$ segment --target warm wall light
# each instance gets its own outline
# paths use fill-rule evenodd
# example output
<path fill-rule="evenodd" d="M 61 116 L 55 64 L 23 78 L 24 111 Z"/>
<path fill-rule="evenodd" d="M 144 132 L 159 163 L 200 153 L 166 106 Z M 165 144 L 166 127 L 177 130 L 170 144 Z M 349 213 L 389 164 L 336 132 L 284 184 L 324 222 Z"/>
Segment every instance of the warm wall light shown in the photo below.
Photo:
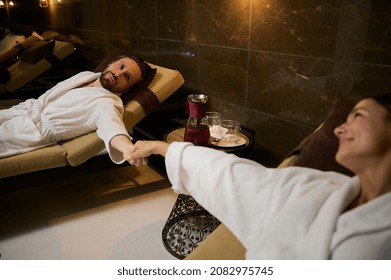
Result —
<path fill-rule="evenodd" d="M 0 8 L 14 8 L 16 5 L 14 1 L 10 1 L 4 0 L 5 1 L 0 1 Z"/>
<path fill-rule="evenodd" d="M 66 2 L 62 0 L 39 0 L 39 6 L 43 8 L 48 8 L 49 6 L 49 5 L 58 7 L 57 6 L 68 2 Z"/>
<path fill-rule="evenodd" d="M 0 3 L 0 8 L 14 8 L 15 6 L 15 2 L 13 1 L 6 1 L 8 0 L 3 1 L 1 0 Z"/>
<path fill-rule="evenodd" d="M 46 8 L 50 5 L 48 5 L 48 0 L 39 0 L 39 6 L 45 8 Z"/>

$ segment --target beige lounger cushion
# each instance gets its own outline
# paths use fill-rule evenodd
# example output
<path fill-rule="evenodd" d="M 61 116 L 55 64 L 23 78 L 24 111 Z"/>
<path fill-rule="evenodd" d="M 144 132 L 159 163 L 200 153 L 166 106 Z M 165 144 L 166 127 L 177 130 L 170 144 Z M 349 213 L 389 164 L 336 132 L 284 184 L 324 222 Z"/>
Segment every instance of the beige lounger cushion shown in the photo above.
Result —
<path fill-rule="evenodd" d="M 17 155 L 10 157 L 0 159 L 0 178 L 8 177 L 13 176 L 20 174 L 28 173 L 41 170 L 50 168 L 63 167 L 67 165 L 65 157 L 65 152 L 61 145 L 56 145 L 47 147 L 23 154 Z"/>

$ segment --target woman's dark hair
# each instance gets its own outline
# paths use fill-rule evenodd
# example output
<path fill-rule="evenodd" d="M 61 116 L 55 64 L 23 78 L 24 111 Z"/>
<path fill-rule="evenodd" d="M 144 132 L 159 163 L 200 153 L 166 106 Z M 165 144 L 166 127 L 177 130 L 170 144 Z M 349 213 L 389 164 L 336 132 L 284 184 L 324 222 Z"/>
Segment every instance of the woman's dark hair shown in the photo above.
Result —
<path fill-rule="evenodd" d="M 391 120 L 391 93 L 387 94 L 378 94 L 364 97 L 363 99 L 368 98 L 370 98 L 374 100 L 381 105 L 386 109 L 388 114 L 387 115 L 389 120 Z"/>

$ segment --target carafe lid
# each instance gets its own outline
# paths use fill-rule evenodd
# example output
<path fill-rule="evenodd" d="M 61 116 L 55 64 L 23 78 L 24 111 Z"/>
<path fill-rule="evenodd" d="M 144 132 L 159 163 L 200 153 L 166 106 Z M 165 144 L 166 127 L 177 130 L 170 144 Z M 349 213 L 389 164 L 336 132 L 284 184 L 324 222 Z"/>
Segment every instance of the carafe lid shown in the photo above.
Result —
<path fill-rule="evenodd" d="M 192 94 L 187 97 L 187 99 L 188 101 L 200 103 L 206 103 L 208 99 L 208 96 L 204 94 Z"/>

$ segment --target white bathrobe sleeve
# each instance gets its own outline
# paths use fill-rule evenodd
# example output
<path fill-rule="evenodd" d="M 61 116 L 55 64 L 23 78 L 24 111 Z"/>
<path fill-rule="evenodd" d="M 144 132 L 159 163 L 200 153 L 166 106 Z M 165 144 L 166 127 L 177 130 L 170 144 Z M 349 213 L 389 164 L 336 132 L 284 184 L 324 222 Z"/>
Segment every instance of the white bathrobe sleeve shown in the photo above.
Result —
<path fill-rule="evenodd" d="M 242 243 L 246 249 L 248 258 L 256 258 L 277 259 L 281 258 L 296 259 L 314 258 L 318 259 L 327 258 L 330 252 L 329 246 L 334 226 L 341 212 L 358 192 L 357 188 L 341 187 L 349 181 L 348 177 L 340 174 L 323 172 L 299 167 L 279 169 L 269 169 L 255 162 L 212 149 L 192 146 L 188 143 L 172 143 L 169 148 L 166 155 L 166 165 L 168 176 L 175 192 L 189 194 L 208 211 L 227 226 Z"/>
<path fill-rule="evenodd" d="M 111 147 L 110 143 L 111 139 L 117 135 L 123 135 L 127 136 L 131 140 L 132 140 L 123 122 L 123 112 L 124 110 L 120 99 L 116 100 L 117 99 L 110 100 L 110 99 L 106 102 L 113 102 L 112 106 L 105 106 L 98 110 L 97 110 L 96 114 L 98 115 L 97 126 L 97 131 L 98 137 L 104 141 L 106 149 L 109 154 L 110 158 L 114 163 L 119 164 L 123 163 L 125 160 L 121 152 Z"/>

